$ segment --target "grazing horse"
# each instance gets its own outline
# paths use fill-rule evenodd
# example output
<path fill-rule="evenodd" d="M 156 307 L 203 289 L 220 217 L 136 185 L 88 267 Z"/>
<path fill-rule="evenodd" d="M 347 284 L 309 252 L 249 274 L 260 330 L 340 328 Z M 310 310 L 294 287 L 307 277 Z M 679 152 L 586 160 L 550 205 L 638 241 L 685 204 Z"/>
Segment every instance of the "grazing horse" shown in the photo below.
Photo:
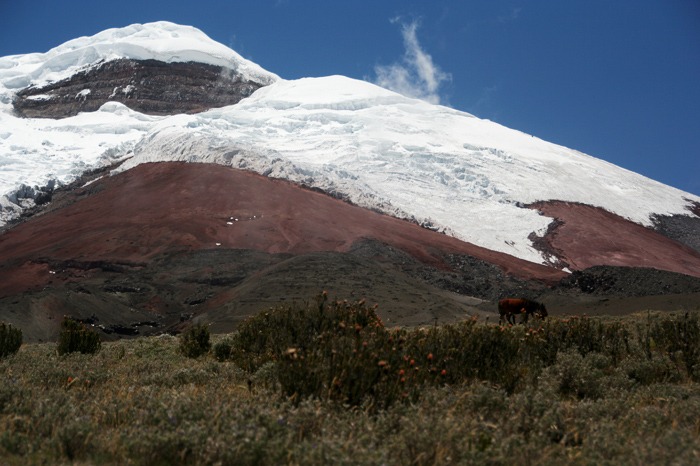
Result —
<path fill-rule="evenodd" d="M 543 319 L 548 315 L 545 305 L 536 301 L 522 298 L 507 298 L 499 301 L 498 306 L 500 317 L 500 322 L 506 321 L 512 324 L 515 324 L 515 314 L 525 314 L 524 322 L 527 322 L 529 316 L 533 314 Z"/>

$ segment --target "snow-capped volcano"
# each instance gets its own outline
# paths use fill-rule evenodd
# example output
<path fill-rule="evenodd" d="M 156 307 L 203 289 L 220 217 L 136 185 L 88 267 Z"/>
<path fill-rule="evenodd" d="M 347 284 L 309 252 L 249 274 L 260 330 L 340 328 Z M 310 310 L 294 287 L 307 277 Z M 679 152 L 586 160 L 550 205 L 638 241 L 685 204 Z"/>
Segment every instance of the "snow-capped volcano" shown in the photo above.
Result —
<path fill-rule="evenodd" d="M 198 29 L 163 21 L 146 24 L 136 24 L 121 28 L 109 29 L 92 36 L 73 39 L 46 52 L 2 57 L 0 67 L 2 71 L 2 97 L 4 101 L 13 91 L 29 86 L 39 86 L 46 83 L 59 81 L 101 61 L 109 61 L 121 58 L 140 60 L 154 59 L 168 63 L 183 62 L 195 62 L 224 67 L 240 73 L 247 79 L 263 81 L 268 84 L 278 79 L 276 75 L 245 59 L 229 48 L 211 39 Z"/>
<path fill-rule="evenodd" d="M 126 160 L 117 170 L 121 172 L 143 163 L 162 161 L 212 162 L 245 169 L 318 188 L 368 208 L 409 219 L 477 245 L 537 263 L 547 262 L 541 251 L 533 246 L 533 238 L 544 235 L 553 219 L 524 206 L 539 201 L 559 200 L 599 207 L 644 226 L 652 225 L 653 215 L 693 215 L 688 208 L 700 198 L 587 155 L 502 126 L 450 108 L 408 98 L 366 82 L 338 76 L 284 81 L 192 28 L 161 22 L 104 31 L 94 36 L 72 40 L 46 53 L 0 57 L 0 189 L 1 221 L 6 222 L 28 206 L 38 189 L 54 182 L 68 183 L 87 170 Z M 65 80 L 100 64 L 118 59 L 153 60 L 166 63 L 195 62 L 226 68 L 263 86 L 239 103 L 194 114 L 148 115 L 129 108 L 129 101 L 107 101 L 96 111 L 57 120 L 18 118 L 13 104 L 21 91 Z M 83 99 L 95 92 L 87 80 L 72 99 Z M 33 100 L 52 99 L 52 94 L 34 94 Z"/>

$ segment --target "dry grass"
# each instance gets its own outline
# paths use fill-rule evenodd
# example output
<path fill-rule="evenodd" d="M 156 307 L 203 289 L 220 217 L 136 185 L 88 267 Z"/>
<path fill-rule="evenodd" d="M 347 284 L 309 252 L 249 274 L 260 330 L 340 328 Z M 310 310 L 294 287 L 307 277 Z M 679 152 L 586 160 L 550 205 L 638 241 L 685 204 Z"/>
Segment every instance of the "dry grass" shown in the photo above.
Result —
<path fill-rule="evenodd" d="M 336 356 L 344 348 L 339 342 L 357 343 L 352 338 L 318 339 L 324 345 L 297 345 L 298 356 L 302 351 L 317 367 L 304 373 L 296 361 L 261 347 L 250 373 L 231 360 L 219 361 L 211 354 L 193 360 L 181 354 L 178 338 L 166 336 L 105 343 L 96 355 L 74 354 L 58 356 L 55 344 L 22 345 L 18 353 L 0 361 L 0 454 L 3 464 L 531 464 L 695 464 L 700 460 L 700 386 L 697 382 L 692 340 L 698 317 L 650 316 L 635 320 L 553 320 L 538 328 L 497 326 L 474 322 L 425 330 L 385 330 L 369 317 L 350 333 L 376 346 L 358 362 L 349 356 L 354 379 L 373 378 L 359 385 L 366 393 L 328 391 L 325 377 L 341 378 L 342 364 L 332 371 L 323 355 L 332 341 Z M 405 354 L 419 355 L 429 350 L 437 370 L 444 365 L 452 377 L 431 374 L 429 368 L 411 384 L 411 397 L 403 397 L 393 384 L 402 369 Z M 317 374 L 321 390 L 291 393 L 283 374 Z M 496 363 L 494 346 L 514 344 L 516 357 Z M 215 342 L 241 345 L 239 335 L 214 337 Z M 379 360 L 395 364 L 387 377 Z M 348 309 L 354 313 L 366 308 L 352 304 Z"/>

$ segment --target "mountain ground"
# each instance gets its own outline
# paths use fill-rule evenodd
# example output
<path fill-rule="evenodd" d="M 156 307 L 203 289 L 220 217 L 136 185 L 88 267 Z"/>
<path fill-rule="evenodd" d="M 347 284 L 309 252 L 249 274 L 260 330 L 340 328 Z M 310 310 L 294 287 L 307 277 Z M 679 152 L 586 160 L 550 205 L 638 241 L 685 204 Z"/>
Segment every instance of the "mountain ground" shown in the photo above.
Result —
<path fill-rule="evenodd" d="M 656 269 L 598 266 L 569 274 L 480 248 L 405 221 L 372 212 L 290 183 L 224 167 L 204 164 L 161 163 L 143 165 L 110 178 L 105 171 L 86 174 L 80 181 L 52 193 L 51 201 L 33 209 L 0 236 L 0 253 L 6 258 L 0 266 L 0 306 L 4 320 L 23 329 L 26 341 L 50 341 L 56 338 L 61 317 L 69 315 L 102 328 L 105 339 L 179 331 L 193 321 L 210 323 L 213 332 L 231 332 L 246 317 L 279 304 L 306 301 L 322 290 L 339 299 L 362 299 L 379 304 L 379 312 L 387 325 L 410 326 L 452 323 L 473 316 L 497 322 L 497 299 L 507 296 L 523 296 L 544 301 L 551 315 L 618 315 L 648 310 L 687 311 L 700 309 L 700 278 Z"/>

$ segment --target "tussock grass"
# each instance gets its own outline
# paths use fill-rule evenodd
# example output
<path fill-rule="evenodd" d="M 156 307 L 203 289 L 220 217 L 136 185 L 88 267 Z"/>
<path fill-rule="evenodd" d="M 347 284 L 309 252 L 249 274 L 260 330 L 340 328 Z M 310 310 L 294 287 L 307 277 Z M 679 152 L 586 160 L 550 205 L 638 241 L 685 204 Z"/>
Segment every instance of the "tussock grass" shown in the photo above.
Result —
<path fill-rule="evenodd" d="M 0 360 L 0 456 L 5 464 L 598 464 L 696 464 L 700 458 L 700 386 L 698 382 L 698 315 L 651 315 L 613 320 L 579 318 L 505 327 L 472 320 L 454 325 L 421 329 L 386 329 L 372 308 L 362 303 L 336 302 L 321 296 L 310 305 L 279 308 L 252 318 L 235 334 L 213 337 L 213 351 L 193 360 L 181 352 L 181 338 L 166 336 L 105 343 L 97 354 L 72 353 L 59 356 L 55 344 L 23 345 L 17 353 Z"/>

